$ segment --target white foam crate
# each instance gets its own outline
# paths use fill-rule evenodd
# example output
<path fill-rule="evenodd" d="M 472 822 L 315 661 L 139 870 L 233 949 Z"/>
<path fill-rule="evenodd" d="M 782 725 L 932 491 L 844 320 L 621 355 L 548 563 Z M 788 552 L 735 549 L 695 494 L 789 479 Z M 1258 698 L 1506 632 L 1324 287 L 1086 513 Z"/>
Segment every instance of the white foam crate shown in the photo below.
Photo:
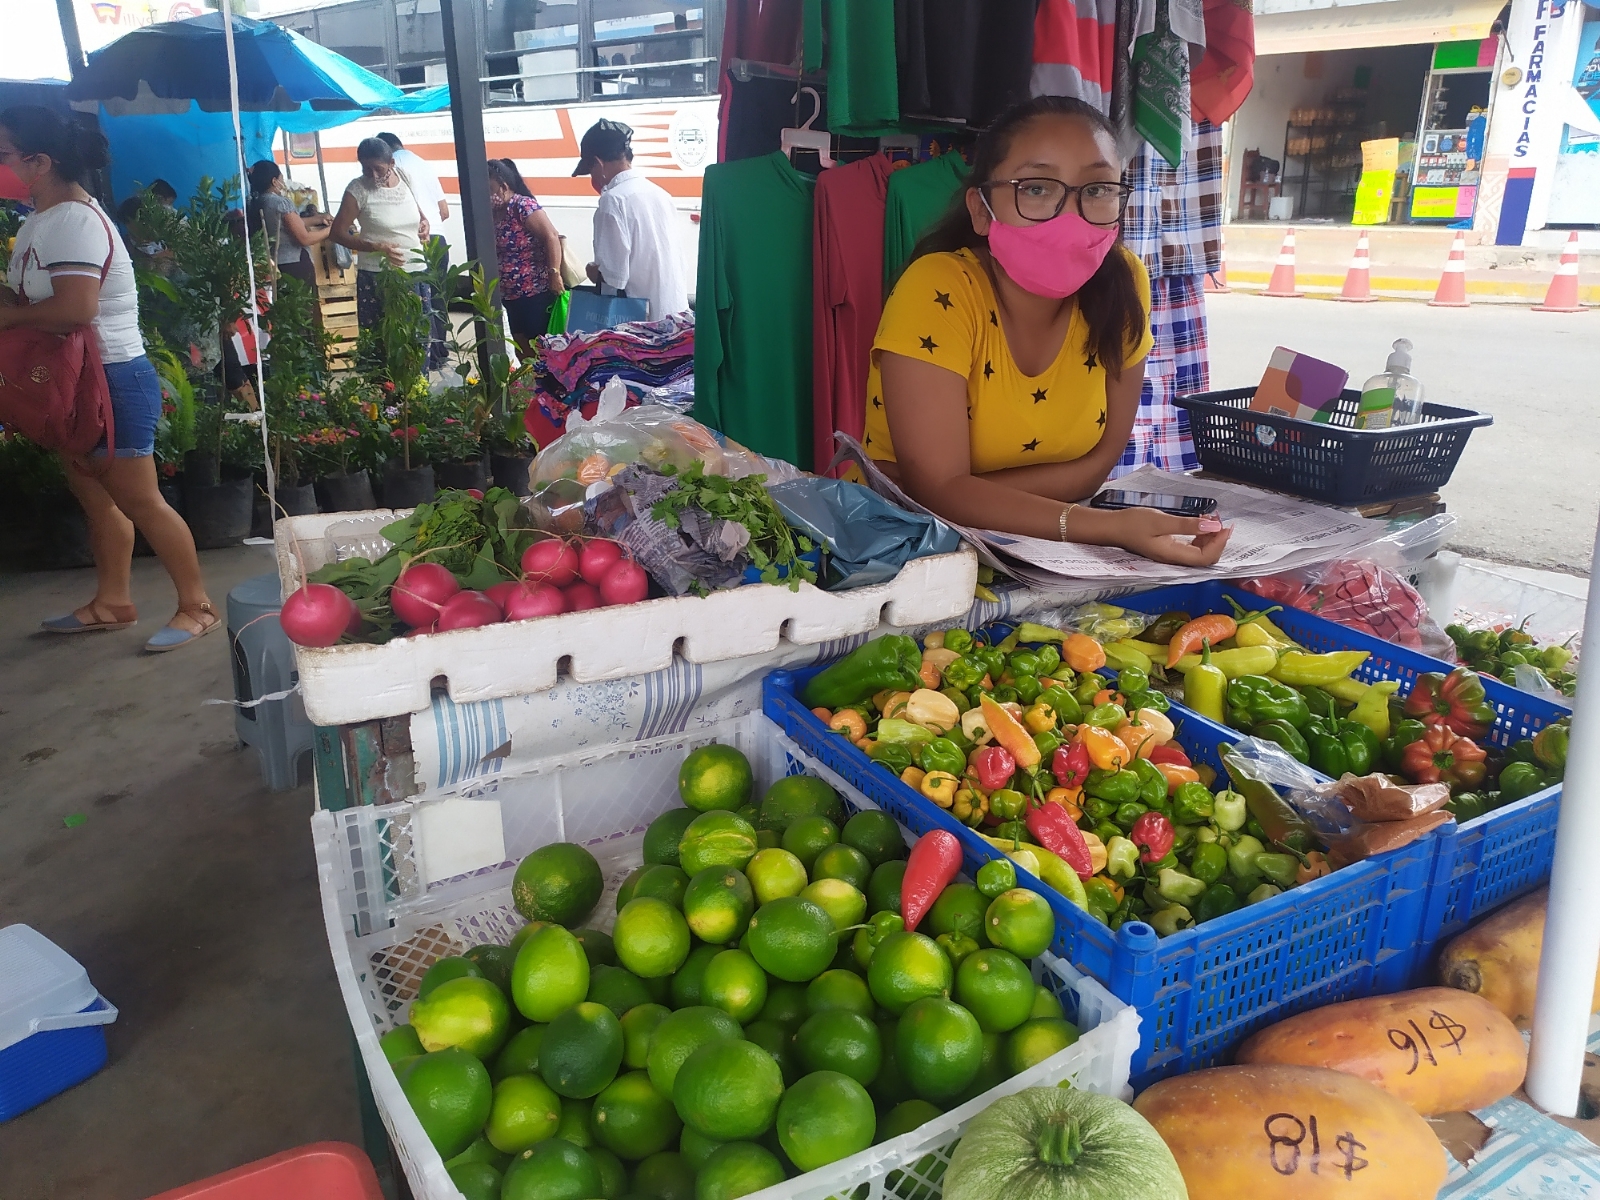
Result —
<path fill-rule="evenodd" d="M 783 585 L 749 585 L 699 597 L 660 598 L 640 603 L 397 640 L 382 646 L 351 644 L 321 649 L 296 647 L 299 684 L 308 717 L 318 726 L 342 725 L 428 709 L 432 685 L 442 678 L 452 700 L 461 703 L 536 693 L 553 688 L 560 673 L 582 684 L 638 676 L 669 667 L 676 651 L 689 662 L 702 664 L 773 652 L 783 641 L 804 646 L 871 631 L 883 624 L 905 628 L 932 625 L 964 615 L 972 605 L 979 563 L 970 545 L 954 553 L 913 560 L 887 583 L 834 593 L 803 583 L 796 592 Z M 285 596 L 299 586 L 302 576 L 334 560 L 327 534 L 329 527 L 356 519 L 382 524 L 405 514 L 385 510 L 368 514 L 335 513 L 286 518 L 276 523 L 275 540 L 279 573 Z"/>
<path fill-rule="evenodd" d="M 876 807 L 792 742 L 765 716 L 758 713 L 690 733 L 549 760 L 531 774 L 497 781 L 468 801 L 440 799 L 318 813 L 311 819 L 324 915 L 338 982 L 382 1119 L 417 1200 L 462 1200 L 406 1100 L 377 1040 L 382 1033 L 405 1021 L 421 975 L 436 958 L 488 942 L 506 944 L 523 923 L 510 901 L 510 886 L 517 861 L 539 846 L 561 840 L 585 843 L 598 858 L 608 883 L 591 923 L 610 930 L 617 887 L 642 860 L 642 835 L 653 817 L 677 805 L 677 768 L 689 750 L 715 740 L 740 747 L 754 765 L 758 792 L 781 776 L 805 773 L 825 778 L 856 809 Z M 762 1200 L 821 1200 L 870 1183 L 870 1194 L 856 1191 L 851 1200 L 901 1200 L 915 1179 L 922 1200 L 937 1200 L 948 1159 L 966 1124 L 996 1098 L 1027 1087 L 1070 1082 L 1083 1089 L 1128 1099 L 1130 1062 L 1138 1043 L 1138 1013 L 1066 962 L 1046 953 L 1035 962 L 1035 976 L 1053 990 L 1083 1034 L 1077 1043 L 915 1131 L 756 1194 Z M 470 874 L 427 884 L 422 866 L 428 855 L 419 814 L 428 804 L 498 802 L 506 860 Z"/>

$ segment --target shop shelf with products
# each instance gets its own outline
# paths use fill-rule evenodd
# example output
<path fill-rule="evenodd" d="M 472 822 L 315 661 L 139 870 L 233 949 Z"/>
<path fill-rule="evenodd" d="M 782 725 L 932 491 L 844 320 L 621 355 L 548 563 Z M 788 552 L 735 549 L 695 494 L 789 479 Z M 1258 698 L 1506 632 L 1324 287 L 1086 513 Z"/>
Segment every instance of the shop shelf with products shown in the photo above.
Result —
<path fill-rule="evenodd" d="M 1297 197 L 1296 214 L 1302 217 L 1349 218 L 1362 163 L 1361 142 L 1367 135 L 1363 124 L 1364 100 L 1341 96 L 1322 105 L 1293 109 L 1286 124 L 1282 194 Z"/>

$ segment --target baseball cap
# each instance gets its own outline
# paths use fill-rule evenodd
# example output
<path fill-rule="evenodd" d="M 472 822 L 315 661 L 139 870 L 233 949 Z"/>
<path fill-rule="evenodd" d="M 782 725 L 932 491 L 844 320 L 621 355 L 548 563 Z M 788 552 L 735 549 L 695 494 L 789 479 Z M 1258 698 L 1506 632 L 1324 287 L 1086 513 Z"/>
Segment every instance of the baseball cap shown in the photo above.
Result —
<path fill-rule="evenodd" d="M 580 145 L 580 161 L 572 173 L 574 177 L 590 173 L 596 161 L 608 161 L 622 158 L 629 147 L 633 131 L 628 125 L 608 119 L 601 119 L 589 128 L 582 137 Z"/>

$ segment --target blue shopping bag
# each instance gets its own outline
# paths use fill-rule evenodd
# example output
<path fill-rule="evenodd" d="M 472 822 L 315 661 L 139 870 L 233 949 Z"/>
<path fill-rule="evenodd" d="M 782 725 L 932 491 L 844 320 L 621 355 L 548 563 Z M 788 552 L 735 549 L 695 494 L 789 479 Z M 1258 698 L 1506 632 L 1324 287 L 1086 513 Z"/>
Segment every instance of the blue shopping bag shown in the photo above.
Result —
<path fill-rule="evenodd" d="M 610 328 L 623 323 L 646 320 L 648 315 L 648 301 L 644 298 L 604 296 L 593 290 L 575 287 L 571 292 L 567 323 L 567 333 L 587 332 Z"/>

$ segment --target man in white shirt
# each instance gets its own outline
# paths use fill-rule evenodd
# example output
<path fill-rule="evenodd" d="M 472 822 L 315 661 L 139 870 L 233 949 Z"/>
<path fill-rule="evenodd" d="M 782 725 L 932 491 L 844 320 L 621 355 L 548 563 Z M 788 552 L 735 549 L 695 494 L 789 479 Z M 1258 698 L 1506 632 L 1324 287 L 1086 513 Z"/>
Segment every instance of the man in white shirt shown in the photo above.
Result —
<path fill-rule="evenodd" d="M 450 220 L 450 209 L 438 176 L 424 158 L 404 148 L 400 139 L 392 133 L 383 132 L 375 135 L 391 147 L 395 164 L 410 181 L 417 194 L 415 198 L 426 213 L 431 208 L 436 208 L 441 222 Z"/>
<path fill-rule="evenodd" d="M 584 134 L 580 144 L 581 158 L 573 176 L 587 174 L 600 198 L 594 221 L 594 261 L 588 265 L 588 277 L 605 291 L 649 300 L 649 319 L 656 320 L 688 309 L 688 279 L 676 241 L 681 221 L 669 193 L 632 167 L 631 127 L 603 118 Z"/>

